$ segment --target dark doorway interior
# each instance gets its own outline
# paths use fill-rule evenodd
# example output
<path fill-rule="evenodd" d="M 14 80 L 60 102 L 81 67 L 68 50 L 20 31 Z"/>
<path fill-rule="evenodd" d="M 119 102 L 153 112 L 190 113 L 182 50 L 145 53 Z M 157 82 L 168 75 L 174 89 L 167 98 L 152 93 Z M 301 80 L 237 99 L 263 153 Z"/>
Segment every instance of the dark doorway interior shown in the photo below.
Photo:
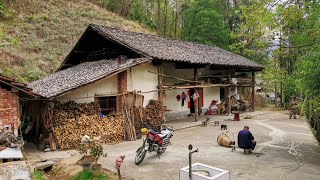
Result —
<path fill-rule="evenodd" d="M 221 87 L 220 90 L 220 100 L 221 100 L 225 99 L 225 95 L 226 89 L 225 87 Z"/>
<path fill-rule="evenodd" d="M 190 89 L 190 113 L 195 113 L 195 109 L 194 102 L 192 96 L 195 92 L 195 89 Z"/>

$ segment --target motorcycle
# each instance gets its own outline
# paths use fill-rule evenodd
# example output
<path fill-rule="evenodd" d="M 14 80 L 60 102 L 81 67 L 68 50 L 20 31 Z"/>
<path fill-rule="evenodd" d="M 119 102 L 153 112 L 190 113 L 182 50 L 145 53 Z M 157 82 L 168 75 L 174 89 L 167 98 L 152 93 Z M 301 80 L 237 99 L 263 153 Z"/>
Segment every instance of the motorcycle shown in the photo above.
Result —
<path fill-rule="evenodd" d="M 136 154 L 135 160 L 135 164 L 138 165 L 143 161 L 148 150 L 149 154 L 150 153 L 154 151 L 155 153 L 156 151 L 160 159 L 160 154 L 164 153 L 169 145 L 171 145 L 171 141 L 170 140 L 173 136 L 174 129 L 168 127 L 167 125 L 163 124 L 160 129 L 162 130 L 159 132 L 157 132 L 153 130 L 152 129 L 148 131 L 145 138 L 143 138 L 143 142 L 142 146 L 137 149 Z"/>

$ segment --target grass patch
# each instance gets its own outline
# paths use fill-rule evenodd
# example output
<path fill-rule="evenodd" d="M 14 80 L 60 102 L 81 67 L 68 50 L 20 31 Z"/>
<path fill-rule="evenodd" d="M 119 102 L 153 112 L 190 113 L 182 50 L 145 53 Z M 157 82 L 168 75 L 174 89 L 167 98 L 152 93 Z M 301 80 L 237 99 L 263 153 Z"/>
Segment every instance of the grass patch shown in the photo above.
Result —
<path fill-rule="evenodd" d="M 32 175 L 33 179 L 36 180 L 46 180 L 46 177 L 44 172 L 42 171 L 35 170 Z"/>
<path fill-rule="evenodd" d="M 88 170 L 84 171 L 78 174 L 74 179 L 75 180 L 109 180 L 109 178 L 107 174 L 101 173 L 96 173 L 92 171 Z"/>
<path fill-rule="evenodd" d="M 90 23 L 105 25 L 122 28 L 132 31 L 143 32 L 151 32 L 136 23 L 125 19 L 98 6 L 95 0 L 91 1 L 85 0 L 72 1 L 54 0 L 21 1 L 11 0 L 5 9 L 5 18 L 0 23 L 0 51 L 1 65 L 0 70 L 5 75 L 12 77 L 19 81 L 28 82 L 42 77 L 56 70 L 75 44 L 78 39 Z M 24 62 L 32 62 L 32 65 L 24 66 L 19 62 L 8 58 L 4 52 L 8 52 L 18 57 L 23 57 Z M 36 73 L 30 73 L 30 71 L 36 71 Z"/>

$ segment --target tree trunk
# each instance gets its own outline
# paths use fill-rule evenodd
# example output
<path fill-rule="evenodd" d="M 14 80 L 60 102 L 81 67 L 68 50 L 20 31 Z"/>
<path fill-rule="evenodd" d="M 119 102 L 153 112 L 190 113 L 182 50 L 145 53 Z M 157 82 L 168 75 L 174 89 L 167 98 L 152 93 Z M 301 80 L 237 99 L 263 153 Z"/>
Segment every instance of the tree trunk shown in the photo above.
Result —
<path fill-rule="evenodd" d="M 160 4 L 160 0 L 157 0 L 157 34 L 160 35 L 161 35 L 161 24 L 160 19 L 161 21 L 160 15 L 161 17 L 160 8 L 161 8 Z"/>
<path fill-rule="evenodd" d="M 164 6 L 165 10 L 164 8 L 165 12 L 164 19 L 163 32 L 163 36 L 166 36 L 167 27 L 167 23 L 168 11 L 168 2 L 169 1 L 165 0 Z"/>
<path fill-rule="evenodd" d="M 319 115 L 318 108 L 316 105 L 315 112 L 315 119 L 316 127 L 315 125 L 317 132 L 317 138 L 320 142 L 320 124 Z"/>

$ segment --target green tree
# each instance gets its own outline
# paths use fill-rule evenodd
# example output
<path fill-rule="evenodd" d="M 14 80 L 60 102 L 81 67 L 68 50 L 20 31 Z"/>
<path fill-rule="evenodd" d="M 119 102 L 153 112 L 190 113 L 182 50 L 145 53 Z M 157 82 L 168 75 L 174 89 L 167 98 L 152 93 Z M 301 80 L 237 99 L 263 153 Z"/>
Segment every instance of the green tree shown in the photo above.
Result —
<path fill-rule="evenodd" d="M 272 0 L 258 1 L 240 1 L 243 3 L 235 6 L 234 15 L 237 20 L 238 26 L 234 26 L 230 35 L 232 42 L 230 49 L 236 53 L 258 62 L 263 63 L 268 57 L 269 44 L 272 37 L 272 33 L 270 31 L 274 28 L 273 19 L 274 16 L 267 4 Z"/>
<path fill-rule="evenodd" d="M 216 45 L 223 48 L 227 49 L 229 44 L 229 32 L 227 27 L 223 19 L 223 15 L 219 14 L 217 10 L 214 9 L 214 0 L 198 0 L 190 4 L 190 6 L 186 12 L 186 17 L 185 38 L 188 40 L 212 45 Z"/>

